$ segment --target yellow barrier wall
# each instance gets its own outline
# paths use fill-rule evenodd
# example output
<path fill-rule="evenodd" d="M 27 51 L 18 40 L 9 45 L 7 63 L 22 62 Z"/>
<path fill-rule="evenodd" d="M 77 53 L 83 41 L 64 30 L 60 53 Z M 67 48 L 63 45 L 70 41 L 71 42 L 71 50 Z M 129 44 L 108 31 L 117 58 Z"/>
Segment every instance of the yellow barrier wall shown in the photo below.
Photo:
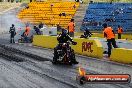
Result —
<path fill-rule="evenodd" d="M 77 53 L 83 55 L 94 57 L 102 58 L 103 56 L 103 48 L 99 41 L 97 40 L 91 40 L 85 39 L 81 38 L 83 39 L 77 38 L 73 39 L 79 44 L 75 45 L 72 45 L 72 47 L 75 51 Z"/>
<path fill-rule="evenodd" d="M 86 39 L 74 38 L 74 41 L 78 42 L 77 43 L 77 45 L 72 45 L 71 47 L 74 49 L 75 53 L 82 54 L 80 55 L 85 55 L 93 57 L 102 58 L 103 56 L 103 48 L 101 44 L 98 40 L 90 40 Z M 52 48 L 52 49 L 58 44 L 56 36 L 47 36 L 39 35 L 35 35 L 33 39 L 33 45 L 39 46 L 47 48 Z"/>
<path fill-rule="evenodd" d="M 132 63 L 132 49 L 118 48 L 116 48 L 112 50 L 112 52 L 111 57 L 110 57 L 112 61 L 115 61 L 125 63 Z"/>
<path fill-rule="evenodd" d="M 39 35 L 35 35 L 33 39 L 33 45 L 39 46 L 47 48 L 52 48 L 53 49 L 58 43 L 57 38 L 56 40 L 56 36 L 47 36 Z"/>

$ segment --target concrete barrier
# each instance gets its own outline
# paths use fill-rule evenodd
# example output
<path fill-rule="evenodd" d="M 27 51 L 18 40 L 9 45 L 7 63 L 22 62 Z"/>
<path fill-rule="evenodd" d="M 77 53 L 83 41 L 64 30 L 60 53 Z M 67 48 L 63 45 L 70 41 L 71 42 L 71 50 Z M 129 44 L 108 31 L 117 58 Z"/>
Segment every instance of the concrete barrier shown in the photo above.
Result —
<path fill-rule="evenodd" d="M 114 61 L 124 63 L 132 63 L 132 49 L 118 48 L 116 48 L 112 50 L 112 52 L 111 57 L 110 57 L 112 61 Z"/>
<path fill-rule="evenodd" d="M 94 57 L 101 58 L 103 57 L 103 48 L 101 44 L 98 40 L 94 40 L 90 39 L 92 40 L 86 39 L 74 38 L 74 41 L 78 42 L 77 43 L 77 45 L 74 45 L 70 46 L 74 49 L 75 53 L 77 53 L 83 55 Z M 33 39 L 33 45 L 39 46 L 47 48 L 52 48 L 52 49 L 56 46 L 58 42 L 56 38 L 58 37 L 54 36 L 47 36 L 39 35 L 35 35 Z"/>
<path fill-rule="evenodd" d="M 131 43 L 132 43 L 132 40 L 128 41 Z"/>
<path fill-rule="evenodd" d="M 98 40 L 91 40 L 85 39 L 75 38 L 74 40 L 78 43 L 75 47 L 73 44 L 72 48 L 76 51 L 75 52 L 79 54 L 93 57 L 102 58 L 103 56 L 103 48 L 101 44 Z"/>
<path fill-rule="evenodd" d="M 33 38 L 33 45 L 40 46 L 45 48 L 49 48 L 53 49 L 58 43 L 57 38 L 56 36 L 49 36 L 39 35 L 35 35 Z"/>

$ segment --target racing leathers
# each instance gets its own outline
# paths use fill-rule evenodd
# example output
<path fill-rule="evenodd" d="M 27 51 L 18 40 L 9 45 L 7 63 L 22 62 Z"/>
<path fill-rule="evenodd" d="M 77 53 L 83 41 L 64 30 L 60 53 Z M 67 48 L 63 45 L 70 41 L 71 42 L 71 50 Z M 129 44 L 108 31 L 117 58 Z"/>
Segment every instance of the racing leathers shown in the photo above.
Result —
<path fill-rule="evenodd" d="M 68 41 L 72 42 L 73 45 L 76 45 L 77 43 L 73 41 L 73 39 L 66 33 L 61 32 L 63 33 L 58 35 L 60 36 L 57 37 L 57 39 L 59 43 L 54 49 L 54 58 L 56 59 L 54 59 L 56 62 L 59 56 L 57 50 L 61 50 L 62 49 L 62 45 L 63 43 L 67 43 Z M 71 59 L 72 63 L 77 64 L 78 64 L 78 63 L 75 58 L 74 50 L 70 48 L 72 47 L 69 46 L 72 58 L 71 57 L 72 61 Z"/>

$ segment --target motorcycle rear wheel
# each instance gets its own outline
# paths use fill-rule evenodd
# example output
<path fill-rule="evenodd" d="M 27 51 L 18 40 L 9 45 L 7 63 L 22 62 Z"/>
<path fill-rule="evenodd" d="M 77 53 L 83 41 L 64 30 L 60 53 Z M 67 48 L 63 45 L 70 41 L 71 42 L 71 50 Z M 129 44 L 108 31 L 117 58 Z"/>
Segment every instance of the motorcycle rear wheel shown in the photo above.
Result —
<path fill-rule="evenodd" d="M 52 65 L 53 64 L 57 64 L 57 61 L 55 57 L 53 57 Z"/>

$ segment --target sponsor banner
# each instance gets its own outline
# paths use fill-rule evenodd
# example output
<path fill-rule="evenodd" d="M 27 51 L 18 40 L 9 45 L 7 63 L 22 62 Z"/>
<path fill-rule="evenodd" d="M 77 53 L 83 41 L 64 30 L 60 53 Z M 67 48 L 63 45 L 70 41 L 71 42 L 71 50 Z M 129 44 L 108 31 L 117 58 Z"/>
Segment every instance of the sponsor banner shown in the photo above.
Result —
<path fill-rule="evenodd" d="M 84 80 L 83 81 L 88 82 L 88 83 L 130 83 L 131 82 L 131 78 L 130 75 L 127 74 L 93 74 L 91 75 L 89 74 L 89 75 L 85 75 L 85 76 L 83 76 L 83 78 Z M 81 78 L 81 77 L 80 78 Z M 82 80 L 82 79 L 81 79 Z"/>
<path fill-rule="evenodd" d="M 128 74 L 90 74 L 86 75 L 83 76 L 79 75 L 78 74 L 77 80 L 80 81 L 81 84 L 84 84 L 85 82 L 90 83 L 104 83 L 102 84 L 106 83 L 105 84 L 113 83 L 117 83 L 115 84 L 120 83 L 130 83 L 131 81 L 131 76 Z M 82 82 L 84 83 L 81 83 Z"/>

